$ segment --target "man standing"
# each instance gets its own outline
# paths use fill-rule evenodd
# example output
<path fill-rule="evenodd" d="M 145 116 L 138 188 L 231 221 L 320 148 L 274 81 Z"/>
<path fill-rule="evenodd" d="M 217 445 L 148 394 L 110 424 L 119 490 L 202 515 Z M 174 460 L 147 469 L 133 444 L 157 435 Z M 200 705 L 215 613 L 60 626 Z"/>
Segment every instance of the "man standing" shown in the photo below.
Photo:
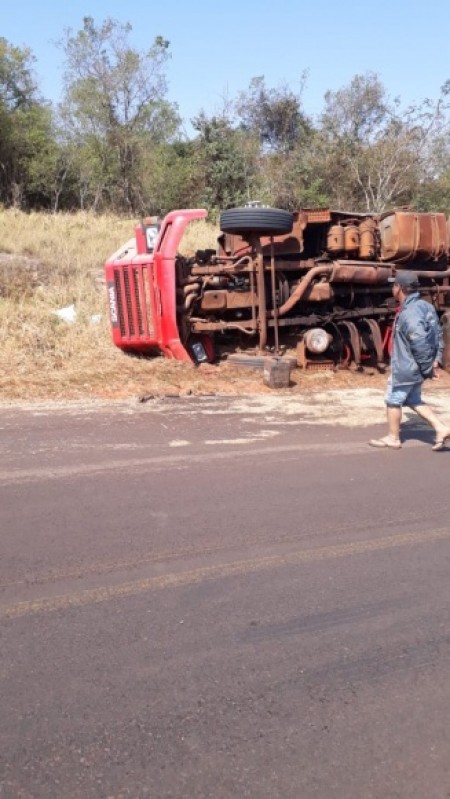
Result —
<path fill-rule="evenodd" d="M 442 355 L 443 346 L 441 330 L 438 317 L 432 305 L 420 298 L 418 280 L 414 273 L 402 271 L 389 281 L 393 283 L 393 295 L 400 305 L 393 327 L 393 343 L 391 361 L 391 372 L 388 382 L 385 399 L 389 432 L 386 437 L 369 441 L 372 447 L 401 449 L 400 430 L 403 406 L 410 407 L 435 430 L 436 438 L 433 451 L 441 450 L 450 436 L 450 430 L 422 400 L 421 389 L 424 379 L 434 377 Z"/>

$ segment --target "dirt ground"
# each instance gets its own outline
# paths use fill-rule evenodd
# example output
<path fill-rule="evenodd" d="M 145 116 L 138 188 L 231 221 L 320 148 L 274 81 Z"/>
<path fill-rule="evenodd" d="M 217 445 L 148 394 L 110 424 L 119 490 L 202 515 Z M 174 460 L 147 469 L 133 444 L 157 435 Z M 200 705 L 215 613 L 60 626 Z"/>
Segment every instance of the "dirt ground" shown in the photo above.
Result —
<path fill-rule="evenodd" d="M 238 413 L 267 422 L 283 417 L 283 424 L 332 424 L 346 427 L 367 426 L 385 423 L 385 412 L 383 400 L 387 377 L 373 369 L 366 369 L 361 373 L 350 370 L 309 372 L 296 368 L 292 370 L 290 387 L 275 390 L 264 385 L 262 370 L 237 367 L 225 362 L 215 365 L 203 364 L 198 367 L 162 358 L 136 360 L 118 352 L 117 369 L 110 373 L 109 378 L 102 372 L 101 379 L 93 371 L 91 380 L 83 384 L 50 384 L 46 378 L 41 385 L 31 385 L 16 396 L 0 397 L 0 409 L 22 408 L 36 413 L 63 412 L 85 413 L 108 407 L 127 414 L 141 410 L 147 412 L 164 410 L 164 403 L 169 402 L 172 409 L 174 402 L 180 401 L 180 411 L 191 414 L 198 412 L 197 398 L 202 398 L 202 413 Z M 439 379 L 425 382 L 423 394 L 425 399 L 450 426 L 450 374 L 441 371 Z M 405 410 L 404 419 L 418 421 L 413 412 Z"/>

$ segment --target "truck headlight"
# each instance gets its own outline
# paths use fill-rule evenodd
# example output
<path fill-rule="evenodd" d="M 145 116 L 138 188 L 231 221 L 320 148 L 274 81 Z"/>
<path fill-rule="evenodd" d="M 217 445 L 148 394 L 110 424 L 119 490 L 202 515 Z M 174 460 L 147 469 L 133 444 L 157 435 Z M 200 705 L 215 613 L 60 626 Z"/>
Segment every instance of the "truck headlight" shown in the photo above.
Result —
<path fill-rule="evenodd" d="M 327 350 L 331 340 L 331 336 L 322 328 L 314 328 L 305 332 L 304 339 L 305 347 L 312 353 L 317 354 L 321 354 Z"/>

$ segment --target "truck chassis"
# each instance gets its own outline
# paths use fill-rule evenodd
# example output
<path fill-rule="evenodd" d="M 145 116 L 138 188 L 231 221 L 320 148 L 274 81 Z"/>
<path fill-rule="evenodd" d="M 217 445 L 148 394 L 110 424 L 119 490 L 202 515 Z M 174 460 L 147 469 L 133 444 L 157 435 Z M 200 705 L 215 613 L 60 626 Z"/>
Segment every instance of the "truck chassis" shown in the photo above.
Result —
<path fill-rule="evenodd" d="M 192 256 L 181 255 L 178 249 L 188 223 L 208 216 L 205 209 L 172 210 L 161 222 L 152 217 L 136 227 L 135 236 L 108 259 L 105 268 L 113 342 L 124 351 L 146 354 L 163 353 L 166 357 L 196 363 L 230 357 L 242 359 L 272 354 L 281 355 L 295 352 L 296 361 L 302 368 L 317 369 L 354 366 L 357 370 L 370 363 L 383 370 L 388 361 L 395 307 L 388 279 L 402 269 L 413 270 L 420 282 L 422 296 L 434 305 L 440 317 L 444 336 L 444 367 L 450 369 L 450 223 L 442 213 L 417 213 L 397 209 L 379 216 L 321 209 L 302 209 L 293 213 L 284 210 L 253 205 L 223 211 L 220 220 L 221 233 L 215 249 L 199 250 Z"/>

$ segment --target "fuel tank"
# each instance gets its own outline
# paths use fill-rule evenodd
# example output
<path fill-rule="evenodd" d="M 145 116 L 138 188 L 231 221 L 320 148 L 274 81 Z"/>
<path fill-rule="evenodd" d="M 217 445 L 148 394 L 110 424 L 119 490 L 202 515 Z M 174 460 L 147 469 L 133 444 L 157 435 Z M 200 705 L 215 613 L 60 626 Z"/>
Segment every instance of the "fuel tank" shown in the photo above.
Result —
<path fill-rule="evenodd" d="M 430 263 L 429 269 L 439 268 L 439 262 L 442 261 L 442 268 L 445 268 L 445 259 L 449 248 L 447 219 L 444 213 L 417 213 L 406 211 L 393 211 L 382 216 L 379 223 L 381 254 L 381 260 L 400 263 L 415 262 Z"/>
<path fill-rule="evenodd" d="M 359 224 L 359 257 L 363 260 L 370 260 L 374 258 L 376 253 L 375 240 L 376 223 L 374 219 L 367 219 Z"/>
<path fill-rule="evenodd" d="M 338 223 L 337 225 L 333 225 L 329 228 L 327 236 L 327 251 L 331 254 L 338 254 L 342 253 L 345 249 L 345 238 L 344 227 Z"/>
<path fill-rule="evenodd" d="M 344 236 L 345 252 L 349 254 L 356 255 L 358 252 L 360 245 L 360 236 L 358 226 L 355 224 L 350 224 L 345 227 L 344 232 Z"/>

